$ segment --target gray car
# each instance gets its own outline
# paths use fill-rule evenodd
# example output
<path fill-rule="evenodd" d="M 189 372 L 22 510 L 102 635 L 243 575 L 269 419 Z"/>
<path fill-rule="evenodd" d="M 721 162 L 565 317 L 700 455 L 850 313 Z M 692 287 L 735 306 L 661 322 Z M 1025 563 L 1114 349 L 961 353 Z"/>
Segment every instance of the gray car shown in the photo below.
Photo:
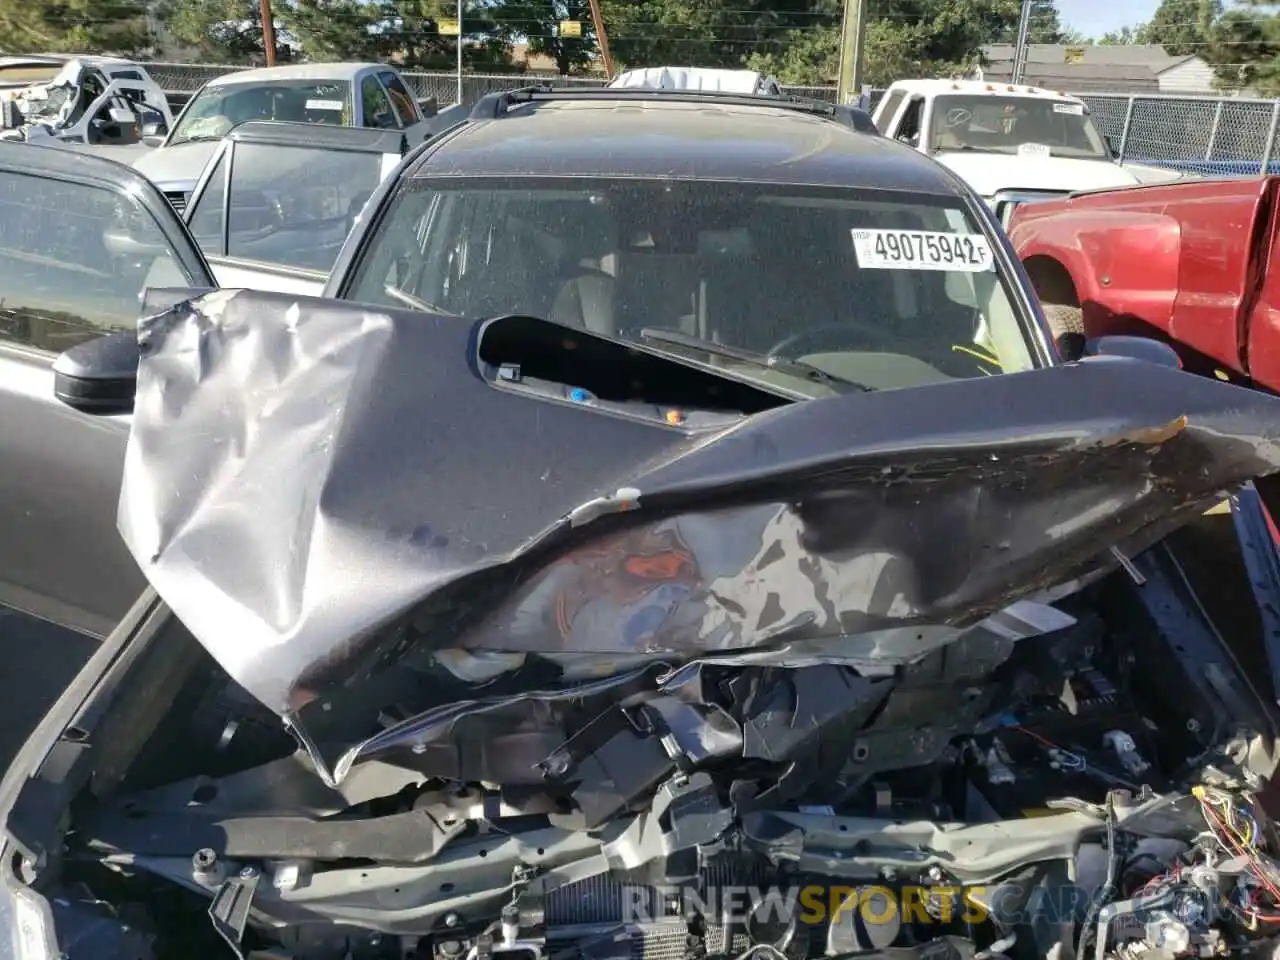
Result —
<path fill-rule="evenodd" d="M 400 132 L 259 123 L 245 125 L 215 146 L 217 154 L 189 214 L 195 237 L 149 182 L 128 167 L 90 155 L 22 144 L 0 144 L 0 249 L 4 250 L 0 272 L 0 449 L 9 467 L 0 473 L 0 542 L 25 545 L 0 559 L 0 604 L 97 637 L 105 636 L 145 582 L 123 551 L 114 527 L 121 469 L 128 416 L 88 418 L 54 403 L 51 362 L 61 351 L 114 330 L 131 330 L 136 323 L 142 291 L 148 287 L 235 287 L 320 293 L 345 237 L 369 197 L 400 160 L 405 140 Z M 302 168 L 311 172 L 309 181 L 296 175 Z M 59 545 L 80 544 L 69 553 Z"/>
<path fill-rule="evenodd" d="M 1278 567 L 1266 509 L 1280 471 L 1280 399 L 1121 355 L 1135 343 L 1094 344 L 1087 361 L 1059 364 L 992 212 L 933 161 L 838 121 L 830 107 L 691 93 L 522 91 L 488 100 L 474 118 L 413 154 L 372 200 L 320 299 L 259 291 L 152 291 L 138 329 L 80 343 L 58 360 L 54 387 L 71 410 L 133 411 L 117 514 L 122 541 L 150 584 L 37 731 L 0 787 L 0 951 L 28 960 L 63 956 L 558 960 L 1019 960 L 1272 955 L 1280 847 L 1260 797 L 1277 764 Z M 1178 537 L 1229 489 L 1236 531 L 1208 555 Z M 1233 598 L 1256 622 L 1222 617 Z"/>

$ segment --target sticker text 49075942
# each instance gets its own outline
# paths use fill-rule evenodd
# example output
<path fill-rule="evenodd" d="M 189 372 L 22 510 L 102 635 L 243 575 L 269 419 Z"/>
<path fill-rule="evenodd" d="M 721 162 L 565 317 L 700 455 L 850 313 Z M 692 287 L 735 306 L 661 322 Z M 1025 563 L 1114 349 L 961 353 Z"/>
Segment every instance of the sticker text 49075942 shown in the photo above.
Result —
<path fill-rule="evenodd" d="M 994 269 L 994 260 L 990 247 L 984 235 L 912 230 L 855 229 L 851 231 L 856 259 L 860 267 L 866 269 L 926 270 L 957 272 L 986 272 Z"/>

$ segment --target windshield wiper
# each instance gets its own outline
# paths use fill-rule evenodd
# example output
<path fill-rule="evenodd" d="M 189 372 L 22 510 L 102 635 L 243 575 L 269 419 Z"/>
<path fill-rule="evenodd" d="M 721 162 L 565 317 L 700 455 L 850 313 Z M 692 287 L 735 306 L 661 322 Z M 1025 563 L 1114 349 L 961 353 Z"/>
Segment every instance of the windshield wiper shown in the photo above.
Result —
<path fill-rule="evenodd" d="M 415 310 L 454 318 L 457 315 L 390 284 L 385 284 L 384 293 L 401 304 Z"/>
<path fill-rule="evenodd" d="M 206 134 L 202 135 L 187 136 L 175 139 L 169 146 L 177 146 L 185 143 L 218 141 L 224 139 L 224 135 L 219 135 Z"/>
<path fill-rule="evenodd" d="M 835 376 L 816 366 L 802 361 L 719 344 L 675 331 L 657 328 L 644 328 L 638 333 L 641 339 L 671 344 L 721 357 L 799 377 L 822 384 L 840 392 L 856 391 L 861 392 L 872 392 L 873 388 Z"/>

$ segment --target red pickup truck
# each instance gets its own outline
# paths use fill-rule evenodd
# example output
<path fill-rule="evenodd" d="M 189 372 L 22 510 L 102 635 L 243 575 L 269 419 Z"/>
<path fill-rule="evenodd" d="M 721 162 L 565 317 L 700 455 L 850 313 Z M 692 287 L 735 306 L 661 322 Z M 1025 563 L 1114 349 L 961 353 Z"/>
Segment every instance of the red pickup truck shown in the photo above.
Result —
<path fill-rule="evenodd" d="M 1195 180 L 1108 190 L 1017 206 L 1008 222 L 1009 236 L 1036 289 L 1055 334 L 1083 333 L 1090 337 L 1112 334 L 1149 336 L 1166 341 L 1178 351 L 1187 369 L 1280 392 L 1280 271 L 1268 270 L 1273 257 L 1280 258 L 1280 176 L 1215 180 Z"/>

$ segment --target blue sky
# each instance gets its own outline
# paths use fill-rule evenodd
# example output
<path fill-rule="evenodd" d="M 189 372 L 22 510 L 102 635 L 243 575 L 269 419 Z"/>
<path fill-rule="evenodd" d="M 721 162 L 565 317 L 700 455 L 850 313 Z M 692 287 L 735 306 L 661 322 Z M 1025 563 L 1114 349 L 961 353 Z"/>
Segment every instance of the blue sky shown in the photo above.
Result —
<path fill-rule="evenodd" d="M 1059 17 L 1072 28 L 1089 36 L 1098 36 L 1125 25 L 1130 25 L 1148 20 L 1159 4 L 1159 0 L 1130 0 L 1118 3 L 1114 0 L 1058 0 Z"/>

